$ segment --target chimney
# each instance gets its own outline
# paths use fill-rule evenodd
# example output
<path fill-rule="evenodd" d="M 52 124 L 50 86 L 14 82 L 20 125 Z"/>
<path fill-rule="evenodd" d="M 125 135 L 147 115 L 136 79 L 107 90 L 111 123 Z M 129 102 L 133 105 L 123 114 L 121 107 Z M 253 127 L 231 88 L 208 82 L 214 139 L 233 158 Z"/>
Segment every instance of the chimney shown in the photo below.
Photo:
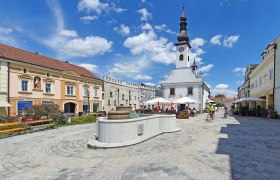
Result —
<path fill-rule="evenodd" d="M 34 52 L 36 54 L 40 54 L 38 52 Z"/>
<path fill-rule="evenodd" d="M 65 63 L 70 63 L 67 61 L 65 61 Z"/>

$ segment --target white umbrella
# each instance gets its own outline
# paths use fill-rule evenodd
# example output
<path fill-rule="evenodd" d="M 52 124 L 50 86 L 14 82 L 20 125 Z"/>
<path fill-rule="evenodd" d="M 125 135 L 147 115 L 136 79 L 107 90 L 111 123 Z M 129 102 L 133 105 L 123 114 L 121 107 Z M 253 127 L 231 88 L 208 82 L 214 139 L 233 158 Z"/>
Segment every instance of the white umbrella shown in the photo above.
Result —
<path fill-rule="evenodd" d="M 249 102 L 255 102 L 260 101 L 261 102 L 265 102 L 266 100 L 258 98 L 252 97 L 246 97 L 248 98 L 243 98 L 236 101 L 234 101 L 234 103 Z"/>
<path fill-rule="evenodd" d="M 144 102 L 144 104 L 158 104 L 156 103 L 164 104 L 168 104 L 172 102 L 168 100 L 163 98 L 157 98 L 155 99 L 154 99 Z"/>
<path fill-rule="evenodd" d="M 10 107 L 13 106 L 4 100 L 0 99 L 0 107 Z"/>
<path fill-rule="evenodd" d="M 208 99 L 207 102 L 210 103 L 214 103 L 215 101 Z"/>
<path fill-rule="evenodd" d="M 173 101 L 174 104 L 178 104 L 193 103 L 200 103 L 200 102 L 191 98 L 187 97 L 182 97 L 184 98 L 177 99 Z"/>

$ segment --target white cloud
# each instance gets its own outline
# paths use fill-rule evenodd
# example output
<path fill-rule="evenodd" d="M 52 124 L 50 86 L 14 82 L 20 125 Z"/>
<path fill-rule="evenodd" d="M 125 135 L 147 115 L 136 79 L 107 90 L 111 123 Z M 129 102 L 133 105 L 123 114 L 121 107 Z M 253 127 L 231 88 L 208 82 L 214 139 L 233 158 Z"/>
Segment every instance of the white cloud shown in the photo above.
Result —
<path fill-rule="evenodd" d="M 113 10 L 118 13 L 121 13 L 128 10 L 123 8 L 117 7 L 119 8 L 114 8 Z"/>
<path fill-rule="evenodd" d="M 80 0 L 78 4 L 78 10 L 81 11 L 91 12 L 92 11 L 98 13 L 96 14 L 100 14 L 103 11 L 107 9 L 108 9 L 109 5 L 108 3 L 102 3 L 98 0 Z"/>
<path fill-rule="evenodd" d="M 148 67 L 149 62 L 147 62 L 145 57 L 130 57 L 127 59 L 124 57 L 122 57 L 122 61 L 125 60 L 125 62 L 119 62 L 114 64 L 112 68 L 111 66 L 108 70 L 107 74 L 111 77 L 118 79 L 125 79 L 144 80 L 150 80 L 153 78 L 147 74 L 144 73 L 144 72 Z"/>
<path fill-rule="evenodd" d="M 240 35 L 235 35 L 237 36 L 230 36 L 224 39 L 223 44 L 225 47 L 229 47 L 229 48 L 233 47 L 234 44 L 237 43 L 238 39 L 239 39 Z"/>
<path fill-rule="evenodd" d="M 237 43 L 238 39 L 239 40 L 240 35 L 232 36 L 226 37 L 228 36 L 224 36 L 220 34 L 218 34 L 211 38 L 211 41 L 210 39 L 211 44 L 217 45 L 221 45 L 219 46 L 224 45 L 222 46 L 230 48 L 233 47 L 234 44 Z M 223 43 L 221 39 L 223 38 Z"/>
<path fill-rule="evenodd" d="M 6 28 L 0 27 L 0 33 L 3 34 L 7 35 L 12 33 L 13 31 L 13 29 L 11 28 Z"/>
<path fill-rule="evenodd" d="M 149 21 L 147 20 L 152 18 L 152 14 L 148 12 L 146 8 L 141 8 L 143 9 L 139 9 L 137 12 L 141 15 L 141 18 L 139 18 L 143 21 Z"/>
<path fill-rule="evenodd" d="M 236 67 L 238 68 L 234 68 L 232 71 L 232 72 L 236 72 L 238 76 L 239 75 L 245 75 L 246 69 L 245 67 Z"/>
<path fill-rule="evenodd" d="M 211 90 L 211 94 L 215 96 L 217 94 L 223 94 L 227 97 L 229 98 L 234 97 L 238 96 L 237 95 L 237 91 L 230 89 L 219 89 L 213 88 L 215 89 Z"/>
<path fill-rule="evenodd" d="M 235 83 L 237 83 L 237 85 L 241 85 L 245 82 L 243 80 L 239 80 Z"/>
<path fill-rule="evenodd" d="M 202 38 L 196 38 L 192 40 L 191 39 L 190 45 L 191 43 L 192 48 L 196 49 L 200 47 L 201 46 L 202 46 L 207 42 Z"/>
<path fill-rule="evenodd" d="M 93 35 L 85 37 L 79 37 L 77 32 L 75 30 L 71 30 L 65 29 L 63 14 L 59 5 L 56 0 L 48 0 L 48 4 L 56 19 L 56 23 L 55 32 L 48 38 L 43 40 L 43 43 L 47 45 L 57 52 L 58 56 L 63 58 L 68 57 L 90 57 L 99 54 L 103 54 L 106 52 L 111 51 L 111 49 L 113 42 L 109 41 L 104 38 L 97 36 L 93 36 Z M 91 2 L 86 0 L 79 2 Z"/>
<path fill-rule="evenodd" d="M 176 55 L 174 45 L 165 38 L 162 37 L 158 38 L 150 24 L 146 23 L 146 24 L 142 26 L 142 28 L 143 32 L 140 34 L 136 36 L 129 37 L 125 40 L 124 45 L 125 47 L 129 48 L 131 53 L 134 55 L 139 55 L 144 54 L 148 58 L 147 61 L 152 61 L 160 63 L 169 64 L 174 63 Z"/>
<path fill-rule="evenodd" d="M 155 86 L 157 84 L 153 83 L 147 82 L 146 83 L 142 83 L 149 86 Z"/>
<path fill-rule="evenodd" d="M 157 31 L 161 32 L 162 31 L 172 34 L 176 34 L 176 32 L 171 30 L 171 28 L 170 30 L 166 24 L 162 24 L 160 25 L 155 25 L 154 27 Z"/>
<path fill-rule="evenodd" d="M 121 24 L 120 27 L 115 27 L 114 30 L 120 34 L 124 36 L 128 36 L 130 33 L 130 28 L 127 26 L 123 24 Z"/>
<path fill-rule="evenodd" d="M 215 35 L 215 36 L 211 38 L 210 42 L 212 43 L 210 44 L 218 45 L 222 45 L 221 41 L 222 35 L 218 34 L 219 35 Z"/>
<path fill-rule="evenodd" d="M 2 42 L 6 44 L 14 45 L 16 44 L 16 40 L 14 39 L 13 34 L 12 36 L 14 30 L 12 28 L 8 28 L 0 27 L 0 42 Z"/>
<path fill-rule="evenodd" d="M 217 84 L 214 89 L 211 90 L 211 94 L 215 96 L 217 94 L 223 94 L 227 97 L 229 98 L 232 97 L 236 97 L 237 93 L 237 91 L 235 90 L 230 89 L 229 86 L 229 85 L 222 83 L 221 84 Z"/>
<path fill-rule="evenodd" d="M 217 89 L 227 89 L 229 86 L 230 85 L 224 84 L 218 84 L 214 87 Z"/>
<path fill-rule="evenodd" d="M 73 37 L 77 37 L 78 35 L 76 31 L 74 30 L 67 30 L 65 29 L 61 31 L 60 34 L 64 36 Z"/>
<path fill-rule="evenodd" d="M 200 72 L 205 73 L 210 71 L 214 66 L 213 64 L 208 64 L 207 66 L 203 66 L 196 71 Z"/>
<path fill-rule="evenodd" d="M 68 41 L 63 45 L 65 45 L 60 51 L 61 54 L 70 57 L 90 57 L 98 54 L 102 54 L 101 55 L 108 51 L 110 51 L 113 43 L 101 37 L 95 36 L 88 36 L 84 38 L 76 38 Z"/>
<path fill-rule="evenodd" d="M 77 66 L 79 66 L 83 67 L 92 72 L 95 72 L 97 69 L 99 67 L 93 64 L 80 64 Z"/>
<path fill-rule="evenodd" d="M 84 16 L 79 19 L 81 20 L 85 23 L 90 23 L 90 22 L 95 20 L 99 18 L 96 16 Z"/>
<path fill-rule="evenodd" d="M 133 78 L 135 80 L 150 80 L 153 78 L 151 76 L 145 75 L 138 75 Z"/>

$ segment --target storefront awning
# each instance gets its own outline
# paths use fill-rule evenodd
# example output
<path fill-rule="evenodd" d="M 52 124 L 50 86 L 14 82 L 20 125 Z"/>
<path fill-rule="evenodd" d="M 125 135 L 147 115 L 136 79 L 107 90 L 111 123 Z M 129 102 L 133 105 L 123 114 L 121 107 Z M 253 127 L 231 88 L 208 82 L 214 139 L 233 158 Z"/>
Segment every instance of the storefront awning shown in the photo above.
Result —
<path fill-rule="evenodd" d="M 4 100 L 0 99 L 0 107 L 10 107 L 13 106 Z"/>

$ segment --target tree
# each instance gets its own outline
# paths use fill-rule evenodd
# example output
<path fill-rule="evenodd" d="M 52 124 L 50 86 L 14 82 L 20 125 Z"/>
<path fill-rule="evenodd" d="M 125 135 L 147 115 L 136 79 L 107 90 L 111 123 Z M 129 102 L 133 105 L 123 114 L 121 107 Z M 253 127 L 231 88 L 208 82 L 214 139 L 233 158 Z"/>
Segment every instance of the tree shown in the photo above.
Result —
<path fill-rule="evenodd" d="M 219 94 L 215 95 L 215 98 L 225 98 L 227 97 L 223 94 Z"/>

